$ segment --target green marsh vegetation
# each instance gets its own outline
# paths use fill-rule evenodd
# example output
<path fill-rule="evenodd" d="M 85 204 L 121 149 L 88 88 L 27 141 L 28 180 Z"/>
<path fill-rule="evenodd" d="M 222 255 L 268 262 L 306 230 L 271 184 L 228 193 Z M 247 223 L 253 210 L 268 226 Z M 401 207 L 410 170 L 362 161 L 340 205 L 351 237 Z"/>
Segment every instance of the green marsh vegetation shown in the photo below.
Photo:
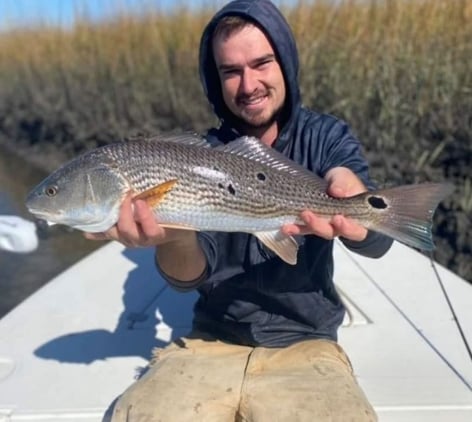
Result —
<path fill-rule="evenodd" d="M 337 115 L 348 121 L 363 143 L 370 162 L 372 174 L 380 186 L 426 181 L 448 180 L 455 184 L 457 191 L 442 203 L 435 218 L 436 259 L 472 282 L 472 0 L 347 0 L 335 2 L 326 1 L 287 3 L 283 10 L 294 30 L 299 47 L 301 66 L 300 82 L 304 105 L 316 110 Z M 215 9 L 204 8 L 193 10 L 180 6 L 168 13 L 147 9 L 145 0 L 140 15 L 122 12 L 96 24 L 84 16 L 78 16 L 74 25 L 66 28 L 43 25 L 0 33 L 0 142 L 13 148 L 48 170 L 86 149 L 135 135 L 184 130 L 202 131 L 216 123 L 200 87 L 197 67 L 199 35 Z"/>

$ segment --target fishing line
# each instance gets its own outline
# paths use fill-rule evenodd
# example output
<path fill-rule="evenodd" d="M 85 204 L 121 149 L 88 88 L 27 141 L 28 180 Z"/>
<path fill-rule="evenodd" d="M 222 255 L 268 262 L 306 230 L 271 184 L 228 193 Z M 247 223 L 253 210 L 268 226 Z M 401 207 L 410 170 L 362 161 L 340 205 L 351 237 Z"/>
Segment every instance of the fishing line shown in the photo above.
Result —
<path fill-rule="evenodd" d="M 347 249 L 343 248 L 344 251 L 357 268 L 363 273 L 372 284 L 383 296 L 399 313 L 403 318 L 415 331 L 429 346 L 436 354 L 462 382 L 471 392 L 472 390 L 472 385 L 450 361 L 446 357 L 431 341 L 425 334 L 406 313 L 374 279 L 354 257 L 353 255 L 349 253 Z"/>
<path fill-rule="evenodd" d="M 429 251 L 430 262 L 434 272 L 439 284 L 447 303 L 454 320 L 471 361 L 472 363 L 472 351 L 469 344 L 461 325 L 454 308 L 452 303 L 446 290 L 442 279 L 437 269 L 437 267 L 433 258 L 433 253 Z"/>

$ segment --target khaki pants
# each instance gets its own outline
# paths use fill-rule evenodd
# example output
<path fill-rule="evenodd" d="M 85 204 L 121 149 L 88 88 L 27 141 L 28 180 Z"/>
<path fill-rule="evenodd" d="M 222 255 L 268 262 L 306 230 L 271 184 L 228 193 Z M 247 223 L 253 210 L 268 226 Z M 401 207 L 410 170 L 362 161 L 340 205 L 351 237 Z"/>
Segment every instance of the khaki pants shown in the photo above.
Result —
<path fill-rule="evenodd" d="M 250 347 L 228 344 L 214 339 L 205 334 L 193 335 L 181 339 L 158 351 L 154 363 L 145 375 L 127 390 L 118 400 L 113 412 L 112 422 L 185 422 L 194 421 L 217 422 L 262 422 L 365 421 L 377 421 L 375 413 L 355 379 L 347 356 L 338 344 L 324 340 L 311 340 L 300 342 L 285 348 Z"/>

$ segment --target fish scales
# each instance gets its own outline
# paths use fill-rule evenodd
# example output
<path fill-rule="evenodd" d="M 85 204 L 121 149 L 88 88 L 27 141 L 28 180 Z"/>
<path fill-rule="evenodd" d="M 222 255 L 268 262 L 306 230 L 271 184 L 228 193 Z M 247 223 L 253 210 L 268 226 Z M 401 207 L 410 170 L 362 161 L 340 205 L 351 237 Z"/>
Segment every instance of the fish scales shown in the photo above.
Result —
<path fill-rule="evenodd" d="M 270 170 L 259 164 L 254 168 L 245 168 L 246 160 L 241 160 L 238 156 L 229 161 L 226 154 L 219 154 L 218 162 L 225 171 L 220 180 L 212 180 L 207 177 L 203 177 L 200 173 L 207 170 L 220 172 L 210 164 L 216 160 L 211 150 L 205 150 L 197 149 L 193 155 L 187 157 L 188 163 L 183 174 L 181 168 L 175 173 L 165 175 L 167 179 L 178 178 L 178 183 L 175 188 L 163 201 L 160 208 L 165 211 L 167 204 L 180 208 L 186 206 L 206 207 L 215 212 L 208 215 L 208 224 L 201 229 L 209 229 L 212 224 L 214 229 L 215 216 L 223 214 L 244 216 L 248 219 L 253 218 L 277 219 L 272 225 L 296 220 L 297 211 L 315 202 L 316 196 L 310 195 L 310 187 L 296 184 L 292 191 L 285 178 L 269 175 Z M 247 226 L 248 222 L 238 218 L 242 225 L 237 224 L 233 229 L 238 231 Z M 258 172 L 268 174 L 265 182 L 258 181 L 257 176 Z M 174 156 L 182 156 L 178 151 L 173 151 L 166 160 Z M 226 228 L 228 228 L 229 218 L 223 220 Z M 199 172 L 196 177 L 194 170 L 198 166 Z M 250 188 L 255 181 L 259 186 Z M 159 214 L 162 218 L 163 210 Z"/>
<path fill-rule="evenodd" d="M 198 230 L 247 232 L 253 234 L 283 259 L 290 263 L 296 262 L 296 241 L 280 234 L 280 228 L 284 223 L 300 222 L 299 213 L 306 209 L 326 218 L 339 213 L 354 219 L 367 228 L 381 232 L 412 246 L 427 249 L 432 249 L 431 229 L 433 213 L 439 201 L 452 190 L 448 184 L 418 184 L 364 193 L 350 198 L 332 198 L 327 194 L 325 181 L 254 138 L 243 137 L 222 146 L 212 148 L 197 136 L 183 135 L 139 140 L 108 145 L 89 152 L 71 161 L 50 175 L 31 192 L 27 199 L 27 206 L 30 212 L 53 223 L 65 224 L 87 231 L 104 231 L 117 222 L 121 202 L 130 191 L 134 195 L 145 194 L 152 205 L 157 219 L 162 225 Z"/>
<path fill-rule="evenodd" d="M 179 172 L 165 174 L 164 179 L 179 178 L 179 186 L 168 195 L 168 200 L 163 202 L 158 217 L 176 222 L 186 216 L 185 223 L 191 225 L 196 216 L 192 213 L 182 213 L 183 204 L 206 206 L 215 212 L 207 214 L 207 219 L 199 219 L 198 223 L 202 229 L 230 229 L 238 231 L 253 227 L 248 221 L 251 217 L 269 219 L 263 228 L 298 221 L 297 216 L 300 210 L 308 208 L 323 216 L 329 216 L 339 212 L 360 220 L 375 219 L 377 215 L 366 208 L 363 202 L 357 199 L 340 201 L 332 199 L 322 191 L 313 189 L 313 181 L 298 180 L 293 184 L 293 175 L 287 178 L 287 174 L 278 173 L 272 174 L 270 168 L 260 162 L 249 162 L 240 157 L 230 156 L 224 153 L 196 147 L 187 149 L 185 145 L 174 144 L 164 154 L 160 151 L 156 154 L 144 154 L 144 157 L 160 157 L 160 162 L 177 168 L 175 157 L 179 157 Z M 223 181 L 216 186 L 205 177 L 196 177 L 192 171 L 195 167 L 209 169 L 219 172 L 220 167 L 225 169 Z M 225 213 L 248 217 L 231 220 Z M 257 180 L 257 173 L 269 175 L 264 181 Z M 249 189 L 253 182 L 258 183 L 257 187 Z M 186 176 L 181 172 L 183 162 Z M 167 204 L 171 204 L 175 207 L 167 209 Z M 219 166 L 213 165 L 216 160 Z M 201 192 L 212 192 L 206 195 Z M 260 227 L 259 221 L 254 223 Z M 170 215 L 176 215 L 171 220 Z M 154 147 L 158 144 L 149 144 Z M 234 227 L 229 223 L 234 222 Z"/>
<path fill-rule="evenodd" d="M 191 148 L 181 145 L 164 145 L 162 149 L 158 143 L 146 143 L 145 148 L 137 149 L 133 148 L 127 151 L 129 144 L 123 144 L 119 155 L 114 149 L 114 159 L 120 162 L 119 168 L 129 181 L 132 188 L 138 192 L 145 190 L 154 185 L 172 179 L 177 179 L 178 183 L 173 191 L 169 193 L 162 203 L 163 208 L 170 204 L 180 207 L 190 203 L 213 207 L 217 210 L 230 210 L 242 215 L 249 214 L 264 216 L 280 216 L 292 213 L 296 207 L 305 206 L 313 201 L 308 194 L 309 190 L 302 187 L 294 190 L 292 196 L 285 185 L 286 179 L 271 176 L 264 183 L 259 181 L 260 187 L 247 189 L 248 182 L 257 181 L 257 172 L 268 172 L 267 168 L 260 164 L 254 169 L 245 169 L 246 160 L 242 160 L 238 157 L 231 157 L 230 161 L 226 154 L 220 154 L 218 162 L 220 167 L 225 169 L 224 174 L 214 166 L 215 156 L 214 151 L 196 147 Z M 220 176 L 220 180 L 202 176 L 201 173 L 207 169 L 215 172 L 214 176 Z M 248 180 L 247 173 L 254 174 L 253 180 Z M 300 201 L 300 191 L 304 194 L 305 200 Z M 133 156 L 134 160 L 128 160 L 127 156 Z M 197 166 L 200 173 L 194 171 Z M 174 157 L 179 157 L 178 162 Z"/>

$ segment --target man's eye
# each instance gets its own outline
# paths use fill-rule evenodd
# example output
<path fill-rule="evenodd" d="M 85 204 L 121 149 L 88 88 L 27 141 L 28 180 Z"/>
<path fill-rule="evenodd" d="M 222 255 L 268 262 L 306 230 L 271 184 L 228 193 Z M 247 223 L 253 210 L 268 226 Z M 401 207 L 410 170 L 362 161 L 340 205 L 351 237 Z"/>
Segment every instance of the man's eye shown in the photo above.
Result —
<path fill-rule="evenodd" d="M 228 69 L 223 71 L 223 75 L 228 76 L 236 75 L 238 72 L 238 70 L 236 69 Z"/>
<path fill-rule="evenodd" d="M 257 67 L 259 68 L 263 68 L 268 66 L 272 61 L 273 60 L 267 60 L 263 61 L 259 63 L 258 63 Z"/>

